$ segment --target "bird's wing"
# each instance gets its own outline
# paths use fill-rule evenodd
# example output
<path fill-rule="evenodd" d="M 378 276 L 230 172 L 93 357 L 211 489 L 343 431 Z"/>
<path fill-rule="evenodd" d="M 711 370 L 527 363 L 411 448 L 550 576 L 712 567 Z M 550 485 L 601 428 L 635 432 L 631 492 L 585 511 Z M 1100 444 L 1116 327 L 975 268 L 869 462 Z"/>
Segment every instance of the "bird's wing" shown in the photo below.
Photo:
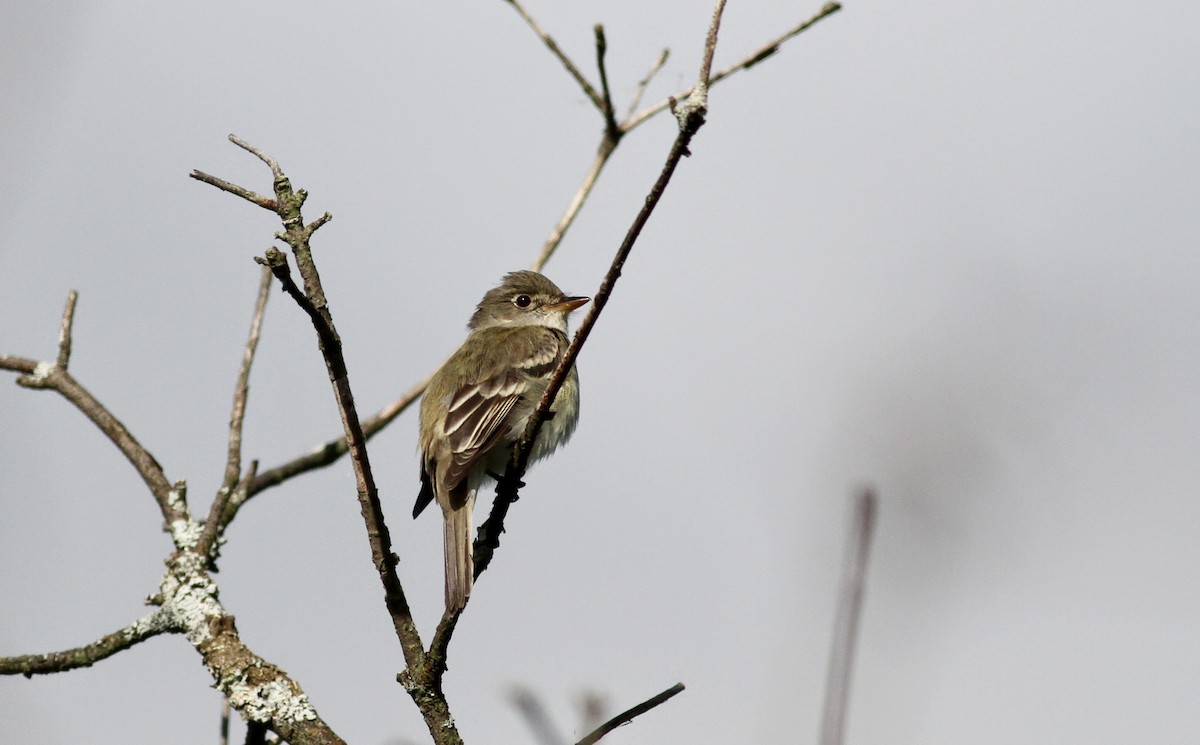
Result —
<path fill-rule="evenodd" d="M 481 458 L 485 456 L 500 439 L 508 435 L 510 426 L 506 421 L 518 401 L 528 396 L 531 388 L 551 373 L 556 365 L 564 347 L 556 333 L 549 329 L 509 329 L 493 342 L 512 352 L 502 362 L 476 376 L 476 380 L 459 388 L 450 399 L 443 429 L 451 456 L 445 476 L 445 484 L 452 488 L 463 481 Z"/>

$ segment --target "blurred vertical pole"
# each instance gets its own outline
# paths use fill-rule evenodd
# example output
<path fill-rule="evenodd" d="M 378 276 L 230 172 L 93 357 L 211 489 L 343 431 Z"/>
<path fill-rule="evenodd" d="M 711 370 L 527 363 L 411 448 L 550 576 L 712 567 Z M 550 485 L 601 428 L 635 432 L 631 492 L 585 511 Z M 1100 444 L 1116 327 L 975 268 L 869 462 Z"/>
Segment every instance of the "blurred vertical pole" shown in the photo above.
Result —
<path fill-rule="evenodd" d="M 843 561 L 840 586 L 827 675 L 824 710 L 819 741 L 820 745 L 843 745 L 851 673 L 862 607 L 866 572 L 877 507 L 877 496 L 872 487 L 865 487 L 852 496 L 848 536 Z"/>

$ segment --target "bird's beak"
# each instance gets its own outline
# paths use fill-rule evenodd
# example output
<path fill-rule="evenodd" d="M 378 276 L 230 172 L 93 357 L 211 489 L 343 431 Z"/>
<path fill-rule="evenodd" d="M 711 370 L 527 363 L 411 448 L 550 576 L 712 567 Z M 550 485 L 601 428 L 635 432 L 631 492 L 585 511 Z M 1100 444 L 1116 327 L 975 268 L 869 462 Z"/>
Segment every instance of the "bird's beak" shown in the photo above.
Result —
<path fill-rule="evenodd" d="M 569 313 L 590 301 L 590 297 L 582 297 L 572 296 L 566 297 L 561 301 L 544 307 L 551 312 L 558 312 Z"/>

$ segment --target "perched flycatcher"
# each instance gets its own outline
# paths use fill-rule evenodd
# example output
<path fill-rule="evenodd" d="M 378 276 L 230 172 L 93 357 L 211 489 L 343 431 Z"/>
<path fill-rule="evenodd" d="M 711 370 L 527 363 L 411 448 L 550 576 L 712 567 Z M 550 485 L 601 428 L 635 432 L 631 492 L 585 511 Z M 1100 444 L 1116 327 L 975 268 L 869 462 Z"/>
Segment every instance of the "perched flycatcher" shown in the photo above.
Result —
<path fill-rule="evenodd" d="M 478 487 L 504 472 L 551 375 L 568 348 L 567 319 L 570 312 L 588 302 L 589 298 L 565 296 L 549 279 L 533 271 L 515 271 L 504 277 L 502 284 L 486 293 L 470 320 L 467 340 L 430 379 L 420 410 L 421 489 L 414 508 L 414 519 L 435 498 L 443 512 L 444 524 L 445 599 L 447 611 L 459 610 L 465 605 L 473 584 L 472 511 Z M 545 457 L 567 441 L 577 425 L 579 402 L 578 375 L 572 366 L 551 407 L 552 416 L 543 423 L 531 453 L 530 463 Z"/>

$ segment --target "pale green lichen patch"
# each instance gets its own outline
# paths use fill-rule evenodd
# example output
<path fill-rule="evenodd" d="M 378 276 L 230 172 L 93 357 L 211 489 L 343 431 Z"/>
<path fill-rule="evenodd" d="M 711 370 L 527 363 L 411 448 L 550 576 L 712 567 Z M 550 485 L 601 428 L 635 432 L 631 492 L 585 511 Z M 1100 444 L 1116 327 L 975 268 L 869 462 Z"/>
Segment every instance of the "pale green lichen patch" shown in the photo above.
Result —
<path fill-rule="evenodd" d="M 203 531 L 203 525 L 191 519 L 179 519 L 171 522 L 169 526 L 169 531 L 176 546 L 181 550 L 190 550 L 196 546 Z M 171 494 L 176 494 L 172 490 Z"/>
<path fill-rule="evenodd" d="M 229 700 L 231 705 L 253 721 L 309 721 L 317 719 L 317 714 L 305 695 L 294 691 L 286 680 L 276 679 L 254 686 L 239 682 L 231 684 L 229 688 Z"/>

